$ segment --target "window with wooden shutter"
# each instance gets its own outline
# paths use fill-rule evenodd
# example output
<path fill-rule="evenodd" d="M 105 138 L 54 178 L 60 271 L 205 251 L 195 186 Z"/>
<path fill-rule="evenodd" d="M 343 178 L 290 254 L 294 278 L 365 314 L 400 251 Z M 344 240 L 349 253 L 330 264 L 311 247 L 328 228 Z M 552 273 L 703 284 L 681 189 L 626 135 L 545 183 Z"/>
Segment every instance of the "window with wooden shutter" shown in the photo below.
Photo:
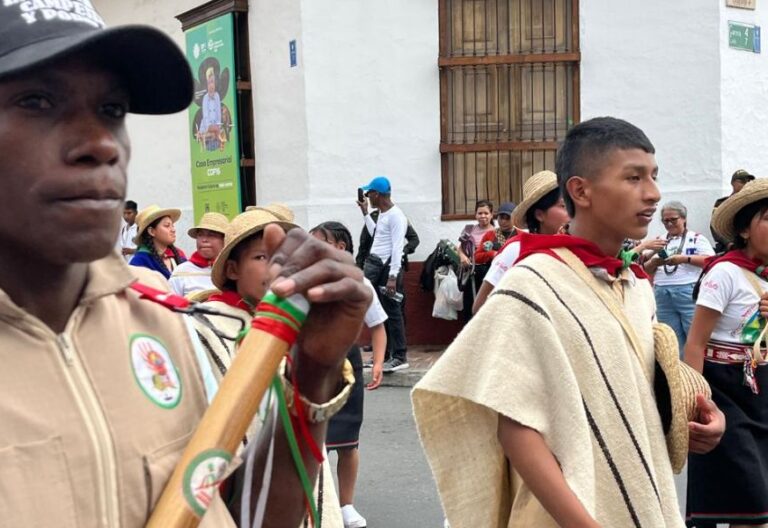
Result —
<path fill-rule="evenodd" d="M 440 48 L 441 138 L 443 220 L 473 217 L 475 201 L 488 198 L 496 203 L 521 200 L 523 182 L 536 172 L 546 169 L 554 170 L 556 147 L 571 126 L 579 120 L 579 81 L 578 0 L 439 0 Z"/>

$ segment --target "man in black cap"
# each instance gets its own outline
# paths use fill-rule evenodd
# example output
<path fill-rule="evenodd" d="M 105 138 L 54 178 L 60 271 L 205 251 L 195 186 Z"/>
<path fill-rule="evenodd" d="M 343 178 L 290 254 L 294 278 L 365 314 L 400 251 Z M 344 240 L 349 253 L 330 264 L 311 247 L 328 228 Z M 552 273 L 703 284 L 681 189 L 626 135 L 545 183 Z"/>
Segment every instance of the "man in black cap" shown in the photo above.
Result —
<path fill-rule="evenodd" d="M 733 174 L 731 178 L 732 194 L 717 199 L 714 204 L 712 213 L 729 197 L 737 193 L 749 182 L 755 179 L 755 176 L 743 169 L 738 169 Z M 728 248 L 728 243 L 724 240 L 710 227 L 711 233 L 716 242 L 714 250 L 717 254 L 724 253 Z"/>
<path fill-rule="evenodd" d="M 124 202 L 130 146 L 125 124 L 126 113 L 165 114 L 185 110 L 192 98 L 192 78 L 184 56 L 167 36 L 150 27 L 128 26 L 108 30 L 88 0 L 30 1 L 4 0 L 0 7 L 0 158 L 4 163 L 0 201 L 0 242 L 5 249 L 0 264 L 0 391 L 0 508 L 3 526 L 143 526 L 212 394 L 210 365 L 197 357 L 182 317 L 141 298 L 133 288 L 136 282 L 167 289 L 154 273 L 129 267 L 113 250 Z M 271 258 L 272 291 L 282 297 L 302 292 L 313 305 L 296 343 L 292 372 L 312 413 L 308 433 L 322 443 L 330 403 L 341 387 L 341 369 L 347 349 L 354 343 L 371 297 L 350 257 L 296 230 L 287 234 L 272 225 L 263 235 Z M 264 526 L 298 526 L 304 516 L 303 491 L 281 424 L 275 427 L 274 460 Z M 233 519 L 218 494 L 193 486 L 195 482 L 222 481 L 218 464 L 216 474 L 190 473 L 188 503 L 200 501 L 204 526 L 233 526 Z M 260 493 L 263 477 L 258 469 L 252 481 L 243 483 L 242 472 L 224 481 L 224 490 L 242 487 Z M 265 435 L 255 454 L 258 468 L 266 462 L 271 435 Z M 304 460 L 310 482 L 317 476 L 318 463 L 308 454 Z"/>

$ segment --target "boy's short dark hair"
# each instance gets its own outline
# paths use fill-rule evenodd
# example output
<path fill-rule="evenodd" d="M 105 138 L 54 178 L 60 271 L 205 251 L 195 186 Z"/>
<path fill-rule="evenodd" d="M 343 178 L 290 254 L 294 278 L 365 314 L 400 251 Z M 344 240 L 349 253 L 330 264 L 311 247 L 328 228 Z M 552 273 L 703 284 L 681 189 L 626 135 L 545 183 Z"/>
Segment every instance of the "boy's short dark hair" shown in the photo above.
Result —
<path fill-rule="evenodd" d="M 136 202 L 131 200 L 126 200 L 125 204 L 124 209 L 128 210 L 132 210 L 136 213 L 138 211 L 138 207 Z"/>
<path fill-rule="evenodd" d="M 643 131 L 634 125 L 621 119 L 610 117 L 597 117 L 581 123 L 575 126 L 568 132 L 564 141 L 557 152 L 556 171 L 561 192 L 567 211 L 572 218 L 575 214 L 575 208 L 572 200 L 566 189 L 566 183 L 572 176 L 590 177 L 600 168 L 599 159 L 612 149 L 640 149 L 650 154 L 655 154 L 655 148 Z"/>

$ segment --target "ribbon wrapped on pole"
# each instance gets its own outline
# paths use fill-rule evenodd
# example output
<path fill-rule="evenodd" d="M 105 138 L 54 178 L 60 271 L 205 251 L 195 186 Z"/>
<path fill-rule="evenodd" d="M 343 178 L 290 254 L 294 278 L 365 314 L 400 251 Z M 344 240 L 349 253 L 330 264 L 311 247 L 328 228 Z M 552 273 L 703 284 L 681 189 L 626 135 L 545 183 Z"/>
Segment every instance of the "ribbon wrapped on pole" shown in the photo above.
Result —
<path fill-rule="evenodd" d="M 293 344 L 309 310 L 309 302 L 298 294 L 282 300 L 269 291 L 259 304 L 252 328 L 245 337 L 211 404 L 205 413 L 166 486 L 146 526 L 150 528 L 192 528 L 198 525 L 247 430 L 258 411 L 261 400 L 269 387 L 282 360 Z"/>

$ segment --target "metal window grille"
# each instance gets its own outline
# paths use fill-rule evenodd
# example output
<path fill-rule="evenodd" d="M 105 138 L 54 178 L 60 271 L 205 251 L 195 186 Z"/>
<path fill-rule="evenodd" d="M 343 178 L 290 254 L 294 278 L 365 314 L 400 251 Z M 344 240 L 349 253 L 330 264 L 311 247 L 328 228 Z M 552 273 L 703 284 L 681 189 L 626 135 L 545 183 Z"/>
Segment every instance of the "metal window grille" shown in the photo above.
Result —
<path fill-rule="evenodd" d="M 557 146 L 572 125 L 579 121 L 579 81 L 578 0 L 440 0 L 440 51 L 441 135 L 443 219 L 467 218 L 473 215 L 475 202 L 480 199 L 490 199 L 496 203 L 521 200 L 523 181 L 542 169 L 553 170 Z"/>

